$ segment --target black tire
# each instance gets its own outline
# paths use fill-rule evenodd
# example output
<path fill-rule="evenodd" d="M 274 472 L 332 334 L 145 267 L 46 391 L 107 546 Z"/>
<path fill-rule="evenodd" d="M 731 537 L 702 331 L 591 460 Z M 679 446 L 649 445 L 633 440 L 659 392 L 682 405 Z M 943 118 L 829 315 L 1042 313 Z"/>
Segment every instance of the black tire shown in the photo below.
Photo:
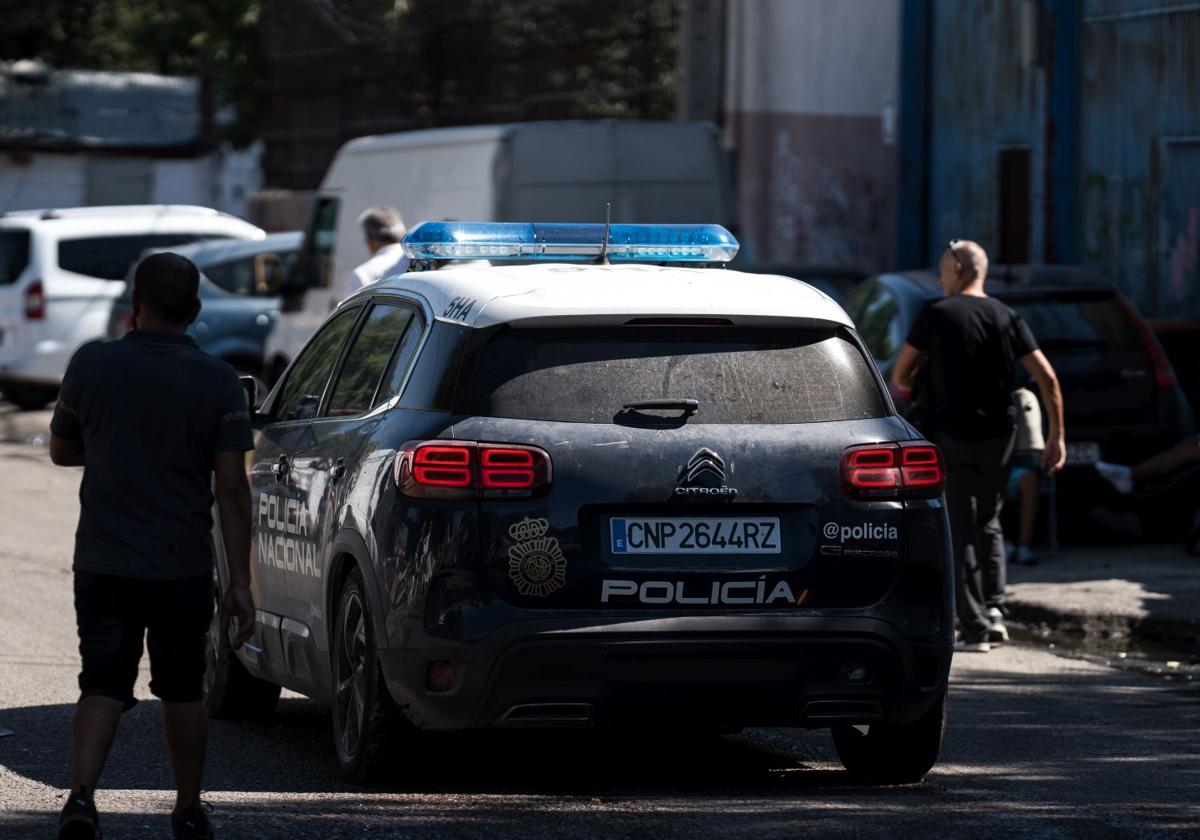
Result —
<path fill-rule="evenodd" d="M 1143 540 L 1177 542 L 1184 539 L 1188 536 L 1192 513 L 1187 506 L 1169 501 L 1165 501 L 1159 507 L 1144 509 L 1138 513 Z"/>
<path fill-rule="evenodd" d="M 56 400 L 59 388 L 50 386 L 10 382 L 3 385 L 4 395 L 8 401 L 20 409 L 28 411 L 40 410 Z"/>
<path fill-rule="evenodd" d="M 872 724 L 866 734 L 851 726 L 838 726 L 833 729 L 833 738 L 838 757 L 845 768 L 852 773 L 883 784 L 908 784 L 920 781 L 936 762 L 941 748 L 946 720 L 944 693 L 931 710 L 912 723 L 900 725 Z"/>
<path fill-rule="evenodd" d="M 263 719 L 269 717 L 277 706 L 281 690 L 279 686 L 253 676 L 233 653 L 229 640 L 221 631 L 219 609 L 221 600 L 219 585 L 214 585 L 215 604 L 213 620 L 210 626 L 206 654 L 206 667 L 204 683 L 206 709 L 211 717 L 230 719 Z"/>
<path fill-rule="evenodd" d="M 353 569 L 340 590 L 331 646 L 331 671 L 333 678 L 333 731 L 335 751 L 341 774 L 348 781 L 359 784 L 375 781 L 381 777 L 386 767 L 395 765 L 397 753 L 393 747 L 405 725 L 387 689 L 378 660 L 378 649 L 368 611 L 361 571 Z"/>

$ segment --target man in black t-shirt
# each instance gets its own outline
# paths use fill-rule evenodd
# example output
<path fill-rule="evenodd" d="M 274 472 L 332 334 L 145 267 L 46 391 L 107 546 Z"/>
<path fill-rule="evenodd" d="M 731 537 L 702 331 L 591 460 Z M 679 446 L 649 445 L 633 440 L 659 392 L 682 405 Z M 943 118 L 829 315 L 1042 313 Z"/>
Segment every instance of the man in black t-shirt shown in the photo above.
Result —
<path fill-rule="evenodd" d="M 84 466 L 73 564 L 75 605 L 82 663 L 71 750 L 71 793 L 60 817 L 60 838 L 93 838 L 100 835 L 93 794 L 122 714 L 136 703 L 133 692 L 145 641 L 150 657 L 150 691 L 162 701 L 165 736 L 178 791 L 171 826 L 175 838 L 212 838 L 212 830 L 199 798 L 206 746 L 207 716 L 203 698 L 206 646 L 214 604 L 211 512 L 215 496 L 228 563 L 229 587 L 222 609 L 222 627 L 237 619 L 236 648 L 253 633 L 255 613 L 249 586 L 250 499 L 244 453 L 254 447 L 246 395 L 233 368 L 201 351 L 185 331 L 200 312 L 198 269 L 183 257 L 165 252 L 143 259 L 135 273 L 133 299 L 135 330 L 119 341 L 86 346 L 76 353 L 67 369 L 51 425 L 50 456 L 57 466 Z"/>
<path fill-rule="evenodd" d="M 983 652 L 990 649 L 989 640 L 1004 640 L 1008 637 L 999 608 L 1005 583 L 1005 561 L 999 517 L 1015 433 L 1012 397 L 1014 363 L 1019 360 L 1038 384 L 1049 425 L 1042 466 L 1049 475 L 1060 470 L 1065 460 L 1061 393 L 1055 373 L 1023 319 L 1008 306 L 986 295 L 984 288 L 988 263 L 986 252 L 976 243 L 954 239 L 940 261 L 939 276 L 945 298 L 926 306 L 916 320 L 893 369 L 892 382 L 901 394 L 910 389 L 916 370 L 925 366 L 930 438 L 941 448 L 947 469 L 946 496 L 955 554 L 957 612 L 962 635 L 958 650 Z"/>

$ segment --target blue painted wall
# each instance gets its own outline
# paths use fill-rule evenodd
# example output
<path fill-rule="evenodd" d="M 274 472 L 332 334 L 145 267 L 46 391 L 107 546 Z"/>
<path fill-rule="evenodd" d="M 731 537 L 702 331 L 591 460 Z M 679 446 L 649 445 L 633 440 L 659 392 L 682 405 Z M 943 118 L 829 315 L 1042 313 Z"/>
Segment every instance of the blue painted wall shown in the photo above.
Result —
<path fill-rule="evenodd" d="M 1082 262 L 1103 271 L 1148 314 L 1200 319 L 1200 1 L 1178 0 L 909 0 L 905 22 L 923 6 L 929 15 L 929 45 L 920 58 L 906 52 L 901 63 L 930 61 L 929 82 L 918 108 L 928 110 L 928 157 L 914 174 L 901 172 L 901 232 L 921 229 L 902 215 L 918 205 L 921 186 L 928 188 L 928 214 L 924 221 L 926 260 L 936 256 L 950 237 L 972 237 L 994 250 L 999 234 L 999 155 L 1005 148 L 1028 148 L 1031 166 L 1030 244 L 1032 261 Z M 904 112 L 911 74 L 906 67 L 901 131 L 905 160 L 921 139 Z M 920 45 L 905 29 L 904 45 Z"/>

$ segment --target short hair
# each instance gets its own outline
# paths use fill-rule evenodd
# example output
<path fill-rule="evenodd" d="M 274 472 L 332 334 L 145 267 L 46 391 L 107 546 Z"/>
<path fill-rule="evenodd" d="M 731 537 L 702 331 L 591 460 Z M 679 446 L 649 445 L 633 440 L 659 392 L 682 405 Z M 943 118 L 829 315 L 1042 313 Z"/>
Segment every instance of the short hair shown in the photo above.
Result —
<path fill-rule="evenodd" d="M 150 309 L 159 316 L 178 323 L 187 322 L 194 312 L 197 303 L 200 275 L 198 268 L 188 259 L 175 253 L 163 252 L 147 256 L 137 266 L 134 277 L 134 288 L 138 293 L 142 305 Z"/>
<path fill-rule="evenodd" d="M 390 207 L 376 207 L 364 211 L 358 218 L 358 223 L 362 228 L 366 236 L 379 242 L 390 243 L 399 242 L 405 232 L 405 227 L 401 216 L 398 211 Z"/>
<path fill-rule="evenodd" d="M 948 248 L 950 255 L 962 268 L 964 277 L 968 283 L 986 279 L 989 266 L 989 260 L 985 249 L 977 243 L 969 240 L 952 240 Z"/>

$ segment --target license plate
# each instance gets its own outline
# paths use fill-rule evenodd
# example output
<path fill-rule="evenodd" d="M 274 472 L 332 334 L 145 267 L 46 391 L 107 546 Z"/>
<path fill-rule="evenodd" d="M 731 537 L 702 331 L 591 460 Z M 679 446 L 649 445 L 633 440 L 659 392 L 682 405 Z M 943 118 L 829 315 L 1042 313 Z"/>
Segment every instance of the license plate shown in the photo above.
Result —
<path fill-rule="evenodd" d="M 1068 443 L 1066 447 L 1067 463 L 1074 465 L 1093 465 L 1101 459 L 1100 444 L 1095 442 L 1081 442 L 1079 443 Z"/>
<path fill-rule="evenodd" d="M 614 518 L 610 520 L 611 549 L 614 554 L 780 554 L 781 550 L 779 519 L 775 517 L 671 518 Z"/>

